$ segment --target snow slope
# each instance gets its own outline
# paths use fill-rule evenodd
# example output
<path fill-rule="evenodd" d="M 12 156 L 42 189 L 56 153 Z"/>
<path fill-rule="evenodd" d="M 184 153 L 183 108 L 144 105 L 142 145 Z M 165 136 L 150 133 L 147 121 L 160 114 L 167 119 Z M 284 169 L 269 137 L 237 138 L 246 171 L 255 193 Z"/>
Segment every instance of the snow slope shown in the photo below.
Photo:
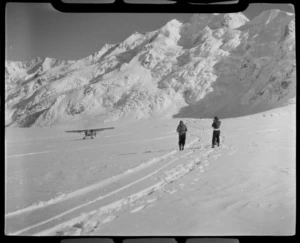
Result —
<path fill-rule="evenodd" d="M 114 129 L 101 131 L 94 140 L 81 140 L 80 135 L 65 133 L 63 129 L 55 128 L 6 128 L 6 165 L 5 230 L 6 234 L 27 235 L 262 235 L 291 235 L 295 233 L 295 186 L 295 103 L 287 106 L 243 117 L 222 119 L 221 134 L 221 146 L 211 149 L 211 119 L 184 119 L 188 127 L 187 145 L 184 151 L 178 151 L 176 128 L 179 119 L 154 119 L 142 120 L 131 123 L 113 123 Z"/>
<path fill-rule="evenodd" d="M 75 127 L 88 126 L 92 122 L 96 124 L 121 120 L 136 120 L 158 116 L 182 118 L 184 117 L 207 118 L 216 114 L 224 118 L 251 114 L 284 105 L 289 99 L 295 97 L 296 74 L 295 61 L 295 15 L 277 10 L 270 10 L 262 13 L 252 20 L 247 19 L 242 13 L 193 15 L 188 23 L 182 23 L 174 19 L 167 23 L 159 29 L 148 33 L 134 33 L 122 42 L 114 45 L 107 44 L 100 50 L 85 58 L 78 60 L 62 61 L 51 58 L 37 58 L 27 63 L 6 61 L 5 126 L 32 127 L 30 126 L 54 127 L 71 126 Z"/>

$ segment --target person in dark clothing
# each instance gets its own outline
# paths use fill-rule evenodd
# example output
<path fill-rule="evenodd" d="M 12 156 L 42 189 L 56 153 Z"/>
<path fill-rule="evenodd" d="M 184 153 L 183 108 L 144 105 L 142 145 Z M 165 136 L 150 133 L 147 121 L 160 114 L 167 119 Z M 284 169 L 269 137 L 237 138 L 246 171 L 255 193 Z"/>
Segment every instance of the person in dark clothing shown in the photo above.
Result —
<path fill-rule="evenodd" d="M 212 127 L 214 128 L 212 140 L 212 148 L 214 148 L 214 145 L 218 145 L 219 147 L 220 141 L 220 129 L 221 121 L 217 118 L 219 117 L 214 117 L 214 122 L 213 120 Z"/>
<path fill-rule="evenodd" d="M 184 125 L 183 121 L 180 121 L 180 122 L 177 128 L 177 131 L 179 135 L 179 150 L 184 150 L 184 148 L 186 137 L 187 128 L 185 124 Z"/>

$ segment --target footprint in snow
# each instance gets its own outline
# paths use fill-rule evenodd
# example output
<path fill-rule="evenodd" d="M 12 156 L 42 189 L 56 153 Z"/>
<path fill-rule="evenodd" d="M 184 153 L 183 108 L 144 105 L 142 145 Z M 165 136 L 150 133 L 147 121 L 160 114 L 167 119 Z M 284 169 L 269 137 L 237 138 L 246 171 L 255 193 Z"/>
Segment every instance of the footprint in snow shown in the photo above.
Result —
<path fill-rule="evenodd" d="M 280 169 L 279 171 L 286 174 L 291 174 L 291 172 L 287 169 Z"/>
<path fill-rule="evenodd" d="M 203 166 L 208 166 L 209 164 L 208 160 L 204 160 L 202 163 Z"/>
<path fill-rule="evenodd" d="M 70 229 L 70 230 L 67 234 L 67 235 L 74 236 L 80 236 L 82 233 L 82 229 L 78 228 L 74 228 Z"/>
<path fill-rule="evenodd" d="M 204 169 L 204 166 L 202 165 L 199 166 L 199 170 L 202 174 L 205 170 Z"/>
<path fill-rule="evenodd" d="M 149 199 L 145 202 L 149 203 L 152 203 L 158 200 L 156 199 L 158 198 L 151 198 L 153 199 Z"/>
<path fill-rule="evenodd" d="M 215 159 L 217 159 L 222 155 L 218 154 L 212 157 Z"/>
<path fill-rule="evenodd" d="M 177 192 L 177 190 L 176 189 L 172 189 L 167 191 L 169 194 L 173 194 Z"/>
<path fill-rule="evenodd" d="M 106 223 L 111 221 L 117 218 L 117 216 L 113 215 L 111 215 L 107 217 L 102 221 L 102 223 Z"/>
<path fill-rule="evenodd" d="M 228 154 L 228 155 L 232 155 L 236 153 L 238 151 L 236 150 L 232 150 L 234 151 L 230 151 Z"/>
<path fill-rule="evenodd" d="M 129 212 L 131 213 L 135 213 L 143 209 L 144 207 L 145 209 L 145 205 L 141 205 L 143 206 L 140 206 L 136 208 Z"/>

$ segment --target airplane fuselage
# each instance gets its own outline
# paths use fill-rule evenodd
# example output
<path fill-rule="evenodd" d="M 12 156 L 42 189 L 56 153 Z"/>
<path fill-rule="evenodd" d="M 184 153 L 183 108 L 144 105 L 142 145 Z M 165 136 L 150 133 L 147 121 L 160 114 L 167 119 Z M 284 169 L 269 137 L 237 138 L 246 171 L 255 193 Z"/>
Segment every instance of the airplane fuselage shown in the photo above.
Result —
<path fill-rule="evenodd" d="M 85 138 L 90 137 L 92 140 L 95 136 L 96 138 L 96 132 L 92 130 L 87 130 L 89 131 L 85 131 L 85 135 L 83 139 L 87 139 Z"/>

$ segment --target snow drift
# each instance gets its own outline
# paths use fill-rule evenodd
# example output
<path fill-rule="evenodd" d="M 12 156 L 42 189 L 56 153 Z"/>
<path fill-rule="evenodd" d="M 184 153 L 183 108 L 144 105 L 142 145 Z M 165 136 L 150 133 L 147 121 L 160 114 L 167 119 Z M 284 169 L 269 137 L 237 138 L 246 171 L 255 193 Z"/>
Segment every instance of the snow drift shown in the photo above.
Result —
<path fill-rule="evenodd" d="M 80 60 L 64 61 L 48 58 L 37 58 L 29 62 L 6 61 L 5 66 L 5 120 L 6 126 L 28 127 L 33 126 L 55 126 L 67 124 L 88 123 L 92 121 L 96 123 L 111 122 L 128 118 L 138 119 L 156 116 L 205 118 L 217 115 L 221 117 L 232 117 L 250 114 L 285 105 L 291 98 L 295 97 L 296 74 L 295 53 L 295 15 L 277 10 L 270 10 L 262 13 L 252 20 L 247 19 L 242 13 L 193 15 L 188 23 L 182 23 L 174 19 L 158 30 L 142 34 L 135 32 L 121 43 L 114 45 L 105 45 L 100 51 Z"/>

